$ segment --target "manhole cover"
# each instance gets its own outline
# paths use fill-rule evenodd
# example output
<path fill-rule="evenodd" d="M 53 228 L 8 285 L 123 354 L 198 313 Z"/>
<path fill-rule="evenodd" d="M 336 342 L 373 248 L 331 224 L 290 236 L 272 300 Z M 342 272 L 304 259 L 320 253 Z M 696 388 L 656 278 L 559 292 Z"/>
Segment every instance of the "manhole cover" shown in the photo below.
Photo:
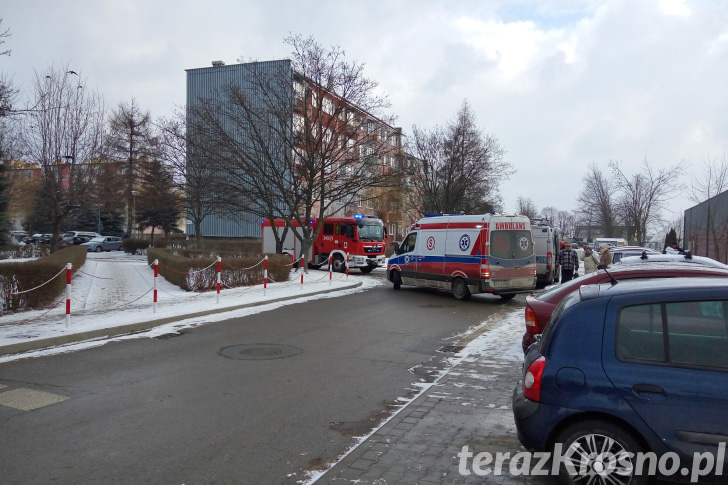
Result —
<path fill-rule="evenodd" d="M 256 344 L 240 344 L 222 348 L 219 352 L 220 355 L 226 358 L 238 360 L 266 360 L 287 358 L 301 353 L 302 349 L 291 345 L 258 343 Z"/>
<path fill-rule="evenodd" d="M 455 306 L 456 305 L 446 304 L 427 304 L 425 305 L 420 305 L 421 308 L 454 308 Z"/>

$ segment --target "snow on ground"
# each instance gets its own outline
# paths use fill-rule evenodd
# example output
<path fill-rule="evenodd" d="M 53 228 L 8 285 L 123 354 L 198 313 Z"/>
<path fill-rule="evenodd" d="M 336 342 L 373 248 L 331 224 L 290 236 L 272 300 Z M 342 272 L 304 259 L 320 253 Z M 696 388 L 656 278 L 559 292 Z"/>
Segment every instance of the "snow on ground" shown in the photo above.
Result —
<path fill-rule="evenodd" d="M 154 337 L 217 321 L 244 316 L 311 299 L 333 297 L 365 290 L 383 283 L 380 279 L 354 275 L 332 274 L 330 280 L 328 272 L 314 270 L 305 275 L 302 285 L 300 272 L 292 272 L 290 281 L 250 287 L 222 289 L 219 296 L 216 291 L 199 293 L 186 291 L 168 282 L 162 277 L 157 278 L 157 305 L 153 303 L 154 271 L 144 257 L 114 252 L 110 253 L 89 253 L 86 263 L 74 275 L 71 286 L 71 302 L 70 325 L 66 325 L 65 294 L 52 309 L 21 312 L 0 317 L 0 347 L 15 344 L 22 341 L 43 339 L 174 317 L 174 322 L 160 325 L 147 332 L 117 338 L 82 342 L 16 355 L 0 356 L 0 363 L 17 359 L 73 351 L 126 338 Z M 202 312 L 221 312 L 188 318 L 183 316 Z M 253 303 L 259 306 L 239 308 Z"/>

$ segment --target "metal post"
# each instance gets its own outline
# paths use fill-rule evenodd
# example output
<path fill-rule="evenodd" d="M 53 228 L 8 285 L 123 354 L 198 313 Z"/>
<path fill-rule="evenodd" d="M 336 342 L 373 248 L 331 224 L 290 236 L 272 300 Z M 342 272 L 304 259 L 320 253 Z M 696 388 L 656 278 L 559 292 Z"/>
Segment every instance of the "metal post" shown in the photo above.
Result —
<path fill-rule="evenodd" d="M 72 263 L 67 263 L 66 268 L 67 277 L 66 294 L 66 308 L 65 325 L 67 328 L 70 327 L 71 291 L 72 269 Z"/>
<path fill-rule="evenodd" d="M 217 261 L 217 292 L 216 303 L 219 303 L 220 290 L 221 286 L 221 258 L 222 257 L 218 256 Z"/>
<path fill-rule="evenodd" d="M 153 296 L 153 312 L 156 313 L 157 305 L 157 291 L 158 269 L 158 259 L 154 259 L 154 273 Z"/>

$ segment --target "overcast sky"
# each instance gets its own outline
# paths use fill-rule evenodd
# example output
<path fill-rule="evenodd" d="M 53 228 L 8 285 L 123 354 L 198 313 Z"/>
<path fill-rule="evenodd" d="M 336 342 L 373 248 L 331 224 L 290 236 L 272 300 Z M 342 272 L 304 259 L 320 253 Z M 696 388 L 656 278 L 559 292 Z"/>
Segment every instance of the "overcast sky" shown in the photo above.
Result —
<path fill-rule="evenodd" d="M 703 174 L 705 161 L 725 159 L 728 149 L 728 3 L 723 0 L 626 0 L 444 1 L 410 0 L 389 1 L 301 0 L 233 1 L 135 0 L 3 0 L 1 28 L 12 35 L 1 48 L 12 49 L 11 56 L 0 57 L 0 71 L 11 78 L 16 88 L 29 89 L 36 73 L 43 73 L 51 65 L 66 66 L 79 73 L 88 87 L 98 89 L 110 109 L 133 98 L 155 117 L 170 115 L 174 108 L 185 106 L 185 69 L 210 66 L 213 59 L 227 62 L 289 58 L 290 48 L 282 42 L 288 33 L 312 35 L 324 46 L 340 45 L 349 58 L 366 64 L 365 74 L 380 84 L 406 136 L 414 125 L 428 129 L 452 120 L 465 99 L 469 102 L 482 130 L 498 139 L 517 172 L 501 188 L 506 211 L 515 211 L 518 196 L 531 198 L 539 209 L 548 206 L 573 211 L 588 167 L 594 162 L 607 174 L 609 160 L 620 161 L 624 172 L 630 176 L 647 160 L 654 168 L 667 168 L 679 163 L 685 167 L 684 182 L 689 183 L 691 170 Z M 680 195 L 671 202 L 666 218 L 673 219 L 695 203 Z"/>

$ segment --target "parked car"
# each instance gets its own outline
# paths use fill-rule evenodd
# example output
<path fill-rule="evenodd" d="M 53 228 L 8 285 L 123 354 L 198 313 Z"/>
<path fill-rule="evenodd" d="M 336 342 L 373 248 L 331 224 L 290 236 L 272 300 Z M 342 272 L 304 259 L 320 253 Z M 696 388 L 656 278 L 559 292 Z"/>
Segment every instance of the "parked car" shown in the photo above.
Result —
<path fill-rule="evenodd" d="M 568 295 L 579 289 L 583 285 L 603 283 L 613 281 L 619 281 L 638 278 L 667 278 L 701 276 L 707 276 L 728 277 L 728 269 L 718 268 L 683 262 L 663 263 L 621 264 L 606 270 L 599 270 L 593 273 L 583 275 L 566 283 L 551 287 L 541 292 L 526 296 L 525 321 L 526 329 L 522 339 L 522 347 L 525 354 L 529 346 L 536 341 L 536 336 L 542 333 L 552 313 L 558 304 Z"/>
<path fill-rule="evenodd" d="M 72 242 L 73 245 L 80 245 L 91 240 L 92 238 L 96 236 L 81 235 L 73 237 Z"/>
<path fill-rule="evenodd" d="M 15 241 L 19 243 L 24 241 L 28 236 L 28 234 L 24 231 L 10 231 L 10 235 Z"/>
<path fill-rule="evenodd" d="M 621 259 L 625 257 L 634 256 L 640 256 L 643 254 L 652 254 L 656 255 L 661 253 L 649 248 L 638 246 L 610 246 L 609 248 L 612 258 L 612 264 L 616 264 L 620 263 Z"/>
<path fill-rule="evenodd" d="M 122 241 L 122 237 L 110 236 L 99 236 L 91 239 L 87 242 L 81 244 L 82 246 L 86 246 L 88 251 L 93 251 L 97 252 L 117 250 L 121 250 Z"/>
<path fill-rule="evenodd" d="M 45 244 L 49 244 L 51 243 L 53 238 L 53 234 L 48 233 L 44 233 L 35 241 L 38 243 Z"/>
<path fill-rule="evenodd" d="M 28 236 L 23 239 L 23 242 L 27 244 L 36 243 L 38 240 L 42 235 L 41 233 L 35 233 L 33 234 Z"/>
<path fill-rule="evenodd" d="M 85 242 L 89 240 L 94 237 L 99 237 L 101 236 L 98 232 L 82 231 L 67 231 L 62 234 L 61 243 L 68 245 L 72 244 L 76 244 L 76 238 L 83 237 L 87 238 Z"/>
<path fill-rule="evenodd" d="M 584 286 L 564 299 L 554 312 L 541 341 L 530 348 L 525 358 L 522 379 L 514 389 L 512 407 L 519 440 L 529 451 L 550 452 L 563 483 L 646 483 L 648 475 L 656 473 L 676 479 L 686 480 L 689 473 L 691 483 L 704 483 L 708 478 L 726 484 L 728 473 L 722 465 L 728 433 L 728 320 L 728 280 L 721 278 L 664 278 L 621 281 L 615 285 L 605 284 Z"/>
<path fill-rule="evenodd" d="M 684 254 L 664 254 L 660 253 L 656 254 L 646 254 L 639 256 L 633 256 L 625 257 L 621 260 L 621 264 L 627 265 L 630 264 L 636 264 L 674 262 L 690 263 L 709 266 L 717 268 L 728 269 L 728 265 L 707 257 L 699 256 L 693 256 L 689 252 Z"/>

